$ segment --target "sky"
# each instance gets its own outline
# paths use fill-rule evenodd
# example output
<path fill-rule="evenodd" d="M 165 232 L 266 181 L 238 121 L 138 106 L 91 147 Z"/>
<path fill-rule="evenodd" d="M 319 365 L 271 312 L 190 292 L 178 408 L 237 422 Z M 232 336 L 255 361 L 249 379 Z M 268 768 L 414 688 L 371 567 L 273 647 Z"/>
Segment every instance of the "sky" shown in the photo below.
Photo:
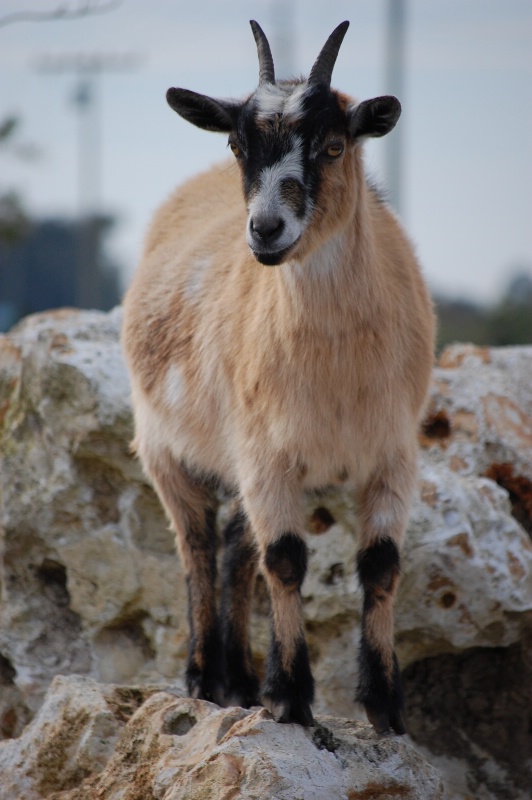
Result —
<path fill-rule="evenodd" d="M 36 154 L 23 156 L 6 147 L 0 154 L 0 189 L 17 188 L 30 211 L 38 217 L 74 216 L 88 206 L 118 216 L 111 244 L 113 256 L 123 267 L 124 287 L 134 271 L 151 214 L 179 182 L 227 156 L 226 136 L 198 130 L 177 116 L 165 103 L 167 87 L 180 86 L 219 97 L 245 97 L 258 83 L 257 54 L 248 19 L 257 18 L 270 40 L 279 78 L 307 74 L 327 36 L 344 18 L 352 21 L 333 72 L 333 86 L 360 100 L 392 92 L 385 75 L 387 0 L 124 0 L 111 13 L 71 20 L 24 22 L 1 26 L 2 18 L 14 11 L 52 11 L 60 7 L 79 7 L 79 0 L 0 0 L 0 120 L 15 114 L 20 120 L 19 141 Z M 401 126 L 403 184 L 400 215 L 414 244 L 432 291 L 485 303 L 495 301 L 515 272 L 532 272 L 532 0 L 406 0 L 406 54 Z M 93 79 L 94 101 L 90 113 L 74 103 L 81 75 L 74 68 L 81 58 L 97 56 L 109 67 Z M 385 139 L 370 141 L 366 147 L 367 171 L 386 188 Z M 282 45 L 287 39 L 291 44 L 283 55 Z"/>

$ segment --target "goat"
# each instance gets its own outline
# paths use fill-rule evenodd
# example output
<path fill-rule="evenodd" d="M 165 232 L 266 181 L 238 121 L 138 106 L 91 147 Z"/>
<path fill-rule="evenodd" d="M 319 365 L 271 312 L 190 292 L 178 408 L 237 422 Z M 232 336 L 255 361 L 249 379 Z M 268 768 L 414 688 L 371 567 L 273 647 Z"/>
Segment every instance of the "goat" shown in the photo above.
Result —
<path fill-rule="evenodd" d="M 146 240 L 142 263 L 124 300 L 123 344 L 131 376 L 136 431 L 133 446 L 157 492 L 175 531 L 188 587 L 190 639 L 186 676 L 189 695 L 223 704 L 250 706 L 260 699 L 277 721 L 313 725 L 314 684 L 305 637 L 300 590 L 307 568 L 302 495 L 308 490 L 344 485 L 356 497 L 360 525 L 357 570 L 364 595 L 357 695 L 376 731 L 405 731 L 400 675 L 393 643 L 393 602 L 399 576 L 401 546 L 416 478 L 417 430 L 430 382 L 434 329 L 432 306 L 411 246 L 394 215 L 365 178 L 361 145 L 367 137 L 380 137 L 392 130 L 401 112 L 400 102 L 391 95 L 358 102 L 331 88 L 331 74 L 349 22 L 339 25 L 324 44 L 307 80 L 276 81 L 270 45 L 258 23 L 250 21 L 259 57 L 259 87 L 244 101 L 216 99 L 177 87 L 167 90 L 168 104 L 183 118 L 204 130 L 226 133 L 238 168 L 224 164 L 189 180 L 157 212 Z M 258 568 L 264 576 L 271 599 L 271 640 L 261 688 L 252 661 L 249 632 L 250 606 Z M 220 611 L 215 603 L 215 494 L 221 487 L 234 497 L 234 513 L 225 530 Z"/>

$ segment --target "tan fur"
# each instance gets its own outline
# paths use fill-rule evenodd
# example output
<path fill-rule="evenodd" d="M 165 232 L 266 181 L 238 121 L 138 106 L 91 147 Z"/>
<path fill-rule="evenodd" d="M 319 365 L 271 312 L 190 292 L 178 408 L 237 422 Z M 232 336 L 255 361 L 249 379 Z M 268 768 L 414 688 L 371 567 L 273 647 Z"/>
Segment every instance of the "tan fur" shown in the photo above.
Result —
<path fill-rule="evenodd" d="M 186 183 L 158 210 L 149 232 L 142 262 L 125 300 L 123 342 L 131 373 L 138 451 L 161 496 L 180 540 L 186 539 L 183 517 L 200 515 L 196 490 L 173 485 L 162 463 L 220 477 L 224 483 L 238 491 L 261 555 L 287 531 L 303 536 L 304 524 L 301 500 L 302 490 L 338 484 L 350 487 L 360 499 L 361 547 L 367 548 L 385 535 L 401 545 L 416 474 L 416 435 L 427 392 L 432 363 L 434 328 L 432 307 L 411 246 L 392 213 L 365 184 L 360 144 L 349 145 L 342 156 L 326 166 L 313 218 L 289 260 L 276 268 L 259 265 L 245 243 L 246 212 L 236 164 L 218 166 Z M 274 621 L 287 672 L 303 627 L 299 596 L 269 575 Z M 370 639 L 383 650 L 384 663 L 392 670 L 392 590 L 367 622 Z M 196 568 L 181 546 L 187 570 Z"/>
<path fill-rule="evenodd" d="M 297 646 L 304 637 L 304 629 L 302 615 L 300 592 L 295 588 L 289 589 L 267 575 L 267 579 L 272 600 L 273 627 L 281 649 L 283 669 L 290 675 Z"/>
<path fill-rule="evenodd" d="M 431 306 L 410 247 L 393 216 L 365 187 L 358 148 L 345 156 L 347 176 L 334 164 L 321 194 L 331 209 L 321 225 L 312 226 L 293 262 L 272 268 L 259 266 L 244 243 L 245 210 L 235 166 L 215 169 L 189 182 L 166 203 L 156 216 L 147 241 L 144 259 L 125 301 L 124 344 L 131 370 L 136 413 L 137 441 L 158 452 L 164 443 L 177 457 L 206 471 L 221 474 L 229 484 L 242 487 L 245 494 L 259 491 L 253 481 L 300 488 L 333 484 L 347 468 L 352 483 L 362 489 L 386 463 L 391 479 L 402 485 L 398 472 L 408 471 L 407 487 L 397 486 L 398 495 L 406 501 L 412 487 L 415 433 L 427 390 L 432 358 L 433 322 Z M 169 368 L 176 366 L 182 376 L 182 393 L 174 402 L 165 390 Z M 301 482 L 299 464 L 308 468 Z"/>
<path fill-rule="evenodd" d="M 367 639 L 372 648 L 380 653 L 387 678 L 391 683 L 393 672 L 393 648 L 394 644 L 393 611 L 394 598 L 399 580 L 399 575 L 396 571 L 391 577 L 391 582 L 389 588 L 375 587 L 374 592 L 374 603 L 372 607 L 366 614 L 364 620 L 364 628 Z"/>

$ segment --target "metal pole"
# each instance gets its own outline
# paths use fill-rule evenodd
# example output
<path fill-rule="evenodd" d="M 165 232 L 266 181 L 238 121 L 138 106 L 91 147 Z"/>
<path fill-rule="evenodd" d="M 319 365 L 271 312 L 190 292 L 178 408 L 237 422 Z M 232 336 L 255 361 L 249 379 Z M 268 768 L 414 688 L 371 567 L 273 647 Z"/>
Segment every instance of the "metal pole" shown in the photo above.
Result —
<path fill-rule="evenodd" d="M 387 0 L 386 62 L 385 93 L 397 96 L 400 101 L 404 101 L 405 68 L 406 0 Z M 400 121 L 394 131 L 386 137 L 385 162 L 385 171 L 388 194 L 390 203 L 400 215 L 403 210 L 403 127 Z"/>
<path fill-rule="evenodd" d="M 78 187 L 79 221 L 78 259 L 76 300 L 79 307 L 98 307 L 100 299 L 100 274 L 99 265 L 94 261 L 97 257 L 96 236 L 97 217 L 100 210 L 100 133 L 96 70 L 81 70 L 75 96 L 75 103 L 79 114 L 78 153 Z"/>

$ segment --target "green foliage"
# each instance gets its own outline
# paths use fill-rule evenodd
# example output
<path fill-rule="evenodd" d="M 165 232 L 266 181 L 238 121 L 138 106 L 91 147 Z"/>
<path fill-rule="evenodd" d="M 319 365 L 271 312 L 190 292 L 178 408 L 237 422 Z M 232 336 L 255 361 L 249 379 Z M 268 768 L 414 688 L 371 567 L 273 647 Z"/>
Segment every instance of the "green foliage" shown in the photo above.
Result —
<path fill-rule="evenodd" d="M 503 346 L 507 345 L 532 344 L 532 275 L 526 271 L 514 276 L 510 281 L 501 299 L 491 306 L 481 306 L 465 300 L 452 300 L 439 296 L 435 300 L 439 323 L 437 346 L 438 350 L 453 342 L 470 342 L 480 345 Z"/>
<path fill-rule="evenodd" d="M 28 231 L 30 226 L 28 218 L 18 194 L 12 190 L 0 193 L 0 241 L 10 244 L 14 244 L 22 239 Z"/>

